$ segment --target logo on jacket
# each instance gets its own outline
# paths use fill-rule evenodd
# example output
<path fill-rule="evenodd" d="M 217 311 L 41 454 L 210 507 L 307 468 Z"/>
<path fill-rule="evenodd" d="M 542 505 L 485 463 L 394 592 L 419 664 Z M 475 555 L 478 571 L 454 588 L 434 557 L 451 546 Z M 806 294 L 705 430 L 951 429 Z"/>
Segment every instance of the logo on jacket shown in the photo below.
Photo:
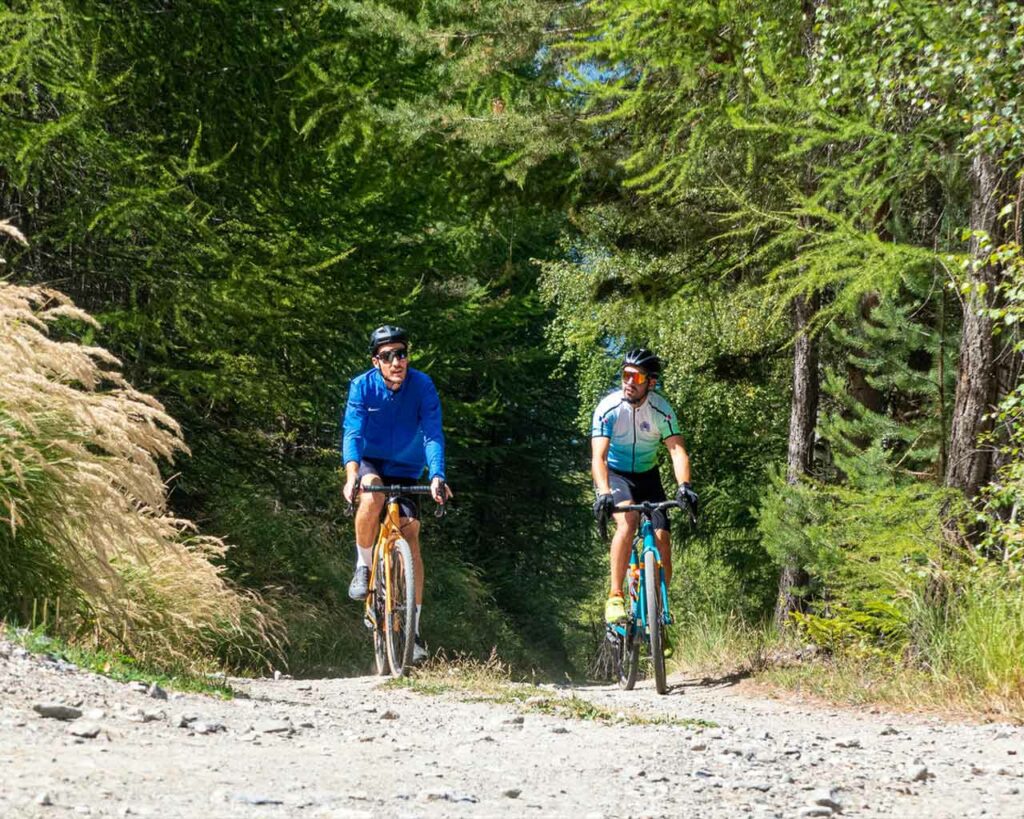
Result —
<path fill-rule="evenodd" d="M 640 428 L 642 431 L 649 432 L 651 429 L 650 423 L 647 421 L 641 421 Z"/>

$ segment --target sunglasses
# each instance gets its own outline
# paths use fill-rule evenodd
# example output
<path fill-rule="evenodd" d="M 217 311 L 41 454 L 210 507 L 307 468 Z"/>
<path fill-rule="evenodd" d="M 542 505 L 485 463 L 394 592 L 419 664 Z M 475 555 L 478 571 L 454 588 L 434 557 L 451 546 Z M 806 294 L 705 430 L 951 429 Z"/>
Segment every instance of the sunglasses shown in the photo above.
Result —
<path fill-rule="evenodd" d="M 649 377 L 647 373 L 639 371 L 622 371 L 622 382 L 640 385 L 644 384 L 648 381 Z"/>
<path fill-rule="evenodd" d="M 408 357 L 408 351 L 404 348 L 400 348 L 378 353 L 377 352 L 376 357 L 389 364 L 396 360 L 406 360 Z"/>

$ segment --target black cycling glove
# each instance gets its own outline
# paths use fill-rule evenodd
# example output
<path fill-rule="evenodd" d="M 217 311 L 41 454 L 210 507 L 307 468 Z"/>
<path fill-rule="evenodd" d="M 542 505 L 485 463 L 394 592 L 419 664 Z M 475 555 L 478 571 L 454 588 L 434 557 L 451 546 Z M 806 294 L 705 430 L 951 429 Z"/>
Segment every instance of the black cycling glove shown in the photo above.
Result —
<path fill-rule="evenodd" d="M 679 485 L 676 495 L 676 499 L 680 504 L 689 508 L 693 516 L 696 517 L 698 513 L 699 503 L 699 496 L 692 488 L 690 482 L 684 482 Z"/>
<path fill-rule="evenodd" d="M 593 513 L 596 521 L 606 520 L 611 516 L 615 505 L 613 496 L 610 492 L 603 494 L 598 494 L 593 506 Z"/>

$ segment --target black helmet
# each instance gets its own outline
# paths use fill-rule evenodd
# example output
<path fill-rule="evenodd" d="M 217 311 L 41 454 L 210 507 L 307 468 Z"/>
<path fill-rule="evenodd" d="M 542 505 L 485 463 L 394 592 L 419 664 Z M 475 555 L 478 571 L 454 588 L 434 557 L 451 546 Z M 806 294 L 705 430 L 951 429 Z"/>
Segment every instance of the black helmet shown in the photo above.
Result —
<path fill-rule="evenodd" d="M 662 365 L 661 360 L 650 350 L 646 348 L 640 347 L 631 349 L 627 351 L 624 357 L 622 367 L 634 366 L 643 370 L 649 375 L 656 378 L 660 373 Z"/>
<path fill-rule="evenodd" d="M 405 330 L 397 326 L 391 325 L 383 325 L 373 331 L 370 338 L 369 350 L 371 354 L 376 354 L 376 351 L 384 344 L 400 342 L 404 344 L 408 345 L 408 335 Z"/>

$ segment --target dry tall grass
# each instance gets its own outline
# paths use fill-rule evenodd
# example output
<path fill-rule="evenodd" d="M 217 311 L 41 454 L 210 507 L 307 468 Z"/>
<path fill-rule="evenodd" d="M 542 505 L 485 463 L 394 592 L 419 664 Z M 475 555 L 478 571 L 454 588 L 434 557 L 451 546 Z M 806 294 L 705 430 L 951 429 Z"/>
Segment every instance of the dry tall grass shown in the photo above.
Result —
<path fill-rule="evenodd" d="M 215 653 L 250 652 L 249 661 L 275 645 L 274 630 L 259 598 L 231 587 L 214 561 L 227 548 L 221 540 L 196 534 L 190 523 L 167 514 L 166 491 L 156 461 L 187 451 L 178 425 L 155 399 L 132 388 L 118 371 L 118 361 L 106 350 L 52 337 L 56 325 L 97 324 L 59 291 L 0 282 L 0 608 L 12 609 L 17 598 L 31 595 L 62 596 L 62 625 L 151 662 L 194 665 Z M 3 232 L 14 235 L 9 225 L 2 224 Z"/>

